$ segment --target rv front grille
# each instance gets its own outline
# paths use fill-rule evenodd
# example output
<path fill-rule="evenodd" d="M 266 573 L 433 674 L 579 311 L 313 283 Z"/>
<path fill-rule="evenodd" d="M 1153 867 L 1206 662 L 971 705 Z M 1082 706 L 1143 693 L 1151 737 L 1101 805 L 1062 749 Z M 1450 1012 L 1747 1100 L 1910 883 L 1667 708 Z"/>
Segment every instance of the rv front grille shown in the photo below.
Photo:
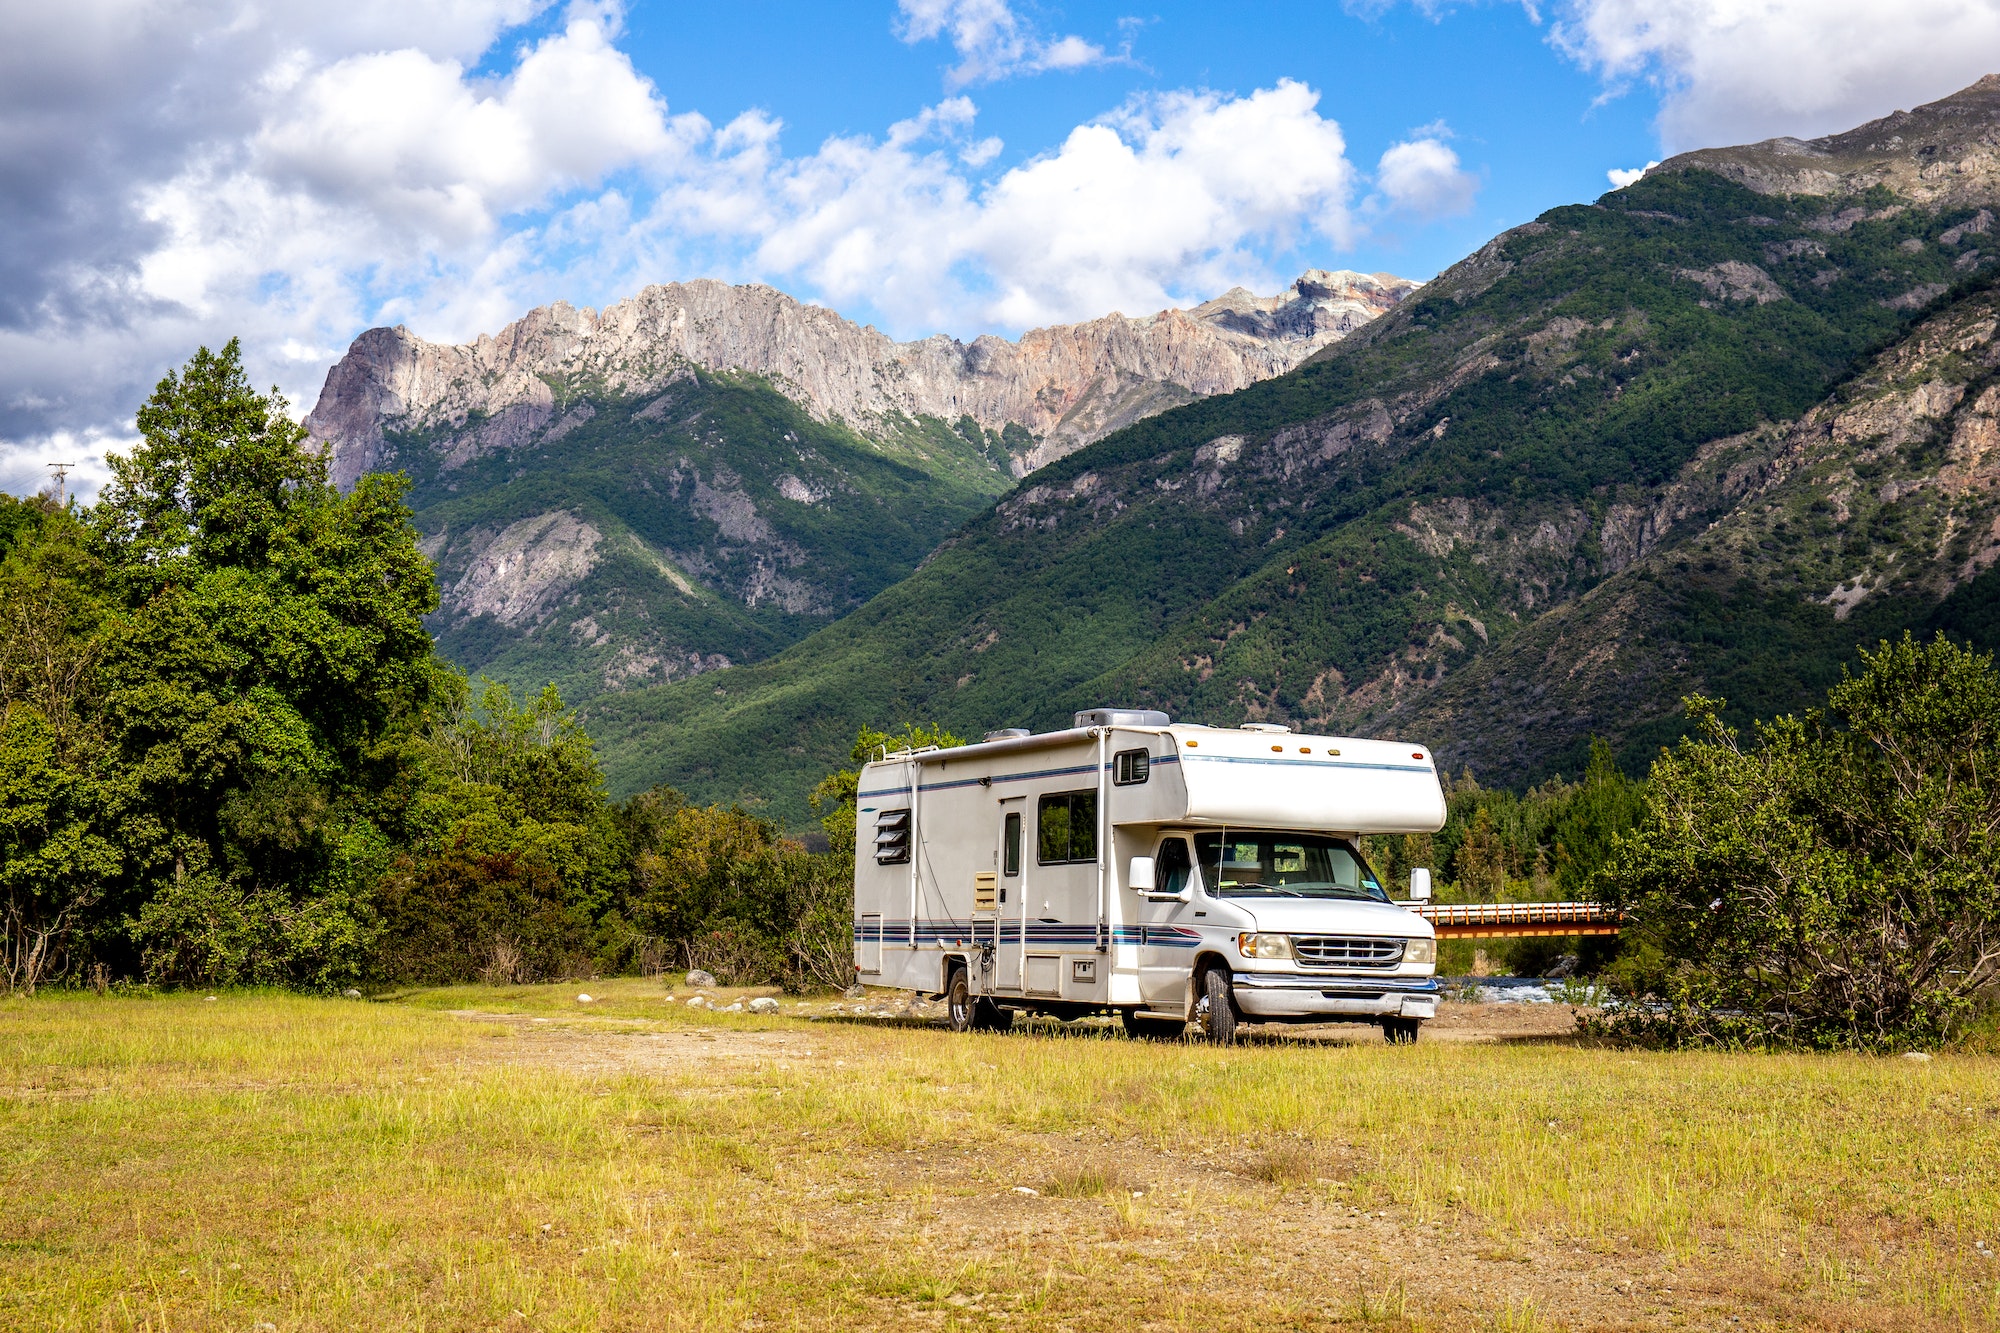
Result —
<path fill-rule="evenodd" d="M 1294 935 L 1292 941 L 1295 958 L 1302 966 L 1337 968 L 1390 968 L 1399 964 L 1404 956 L 1405 940 L 1395 938 Z"/>

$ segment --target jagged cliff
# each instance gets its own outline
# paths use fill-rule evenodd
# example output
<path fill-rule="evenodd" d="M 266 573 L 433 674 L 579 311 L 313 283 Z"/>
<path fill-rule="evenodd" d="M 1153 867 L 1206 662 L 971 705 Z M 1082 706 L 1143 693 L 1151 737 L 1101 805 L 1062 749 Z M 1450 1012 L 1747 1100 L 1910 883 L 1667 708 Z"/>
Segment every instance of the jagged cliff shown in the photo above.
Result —
<path fill-rule="evenodd" d="M 1013 342 L 989 334 L 966 343 L 941 335 L 904 343 L 770 288 L 705 280 L 653 286 L 600 312 L 559 303 L 534 310 L 497 334 L 459 345 L 429 343 L 399 326 L 365 332 L 332 370 L 306 425 L 331 451 L 335 481 L 344 486 L 384 463 L 385 433 L 435 432 L 431 445 L 447 468 L 493 450 L 523 447 L 574 428 L 556 409 L 561 388 L 634 397 L 659 393 L 691 370 L 760 376 L 822 420 L 839 419 L 863 435 L 879 434 L 900 416 L 956 423 L 965 416 L 995 434 L 1017 425 L 1028 437 L 1014 453 L 1010 469 L 1022 474 L 1124 425 L 1191 399 L 1230 392 L 1283 372 L 1396 304 L 1419 284 L 1393 276 L 1312 270 L 1276 297 L 1258 297 L 1240 288 L 1192 310 L 1171 309 L 1135 319 L 1117 313 L 1080 324 L 1033 330 Z"/>

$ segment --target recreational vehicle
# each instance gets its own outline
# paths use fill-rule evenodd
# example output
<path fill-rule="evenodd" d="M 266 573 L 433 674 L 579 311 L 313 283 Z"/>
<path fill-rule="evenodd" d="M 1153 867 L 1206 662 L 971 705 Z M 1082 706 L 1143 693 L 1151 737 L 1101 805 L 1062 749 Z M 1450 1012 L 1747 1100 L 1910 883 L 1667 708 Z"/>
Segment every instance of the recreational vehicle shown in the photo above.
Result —
<path fill-rule="evenodd" d="M 1446 802 L 1427 746 L 1301 734 L 1267 723 L 1228 729 L 1171 723 L 1163 712 L 1101 708 L 1077 714 L 1069 730 L 992 732 L 980 745 L 886 753 L 863 767 L 858 788 L 854 941 L 861 981 L 944 996 L 955 1028 L 1006 1028 L 1020 1011 L 1072 1018 L 1116 1012 L 1133 1036 L 1178 1036 L 1191 1021 L 1213 1040 L 1231 1042 L 1241 1022 L 1379 1023 L 1390 1042 L 1412 1041 L 1437 1006 L 1433 926 L 1392 899 L 1355 842 L 1361 835 L 1434 832 L 1444 825 Z M 1428 871 L 1412 872 L 1411 900 L 1429 898 Z"/>

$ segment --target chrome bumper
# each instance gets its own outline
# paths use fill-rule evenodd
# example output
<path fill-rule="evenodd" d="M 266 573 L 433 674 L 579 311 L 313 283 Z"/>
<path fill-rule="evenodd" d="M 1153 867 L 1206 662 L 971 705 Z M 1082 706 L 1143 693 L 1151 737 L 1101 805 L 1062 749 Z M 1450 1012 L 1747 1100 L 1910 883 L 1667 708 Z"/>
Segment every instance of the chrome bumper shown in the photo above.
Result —
<path fill-rule="evenodd" d="M 1246 1017 L 1294 1018 L 1321 1014 L 1332 1016 L 1434 1018 L 1440 989 L 1434 978 L 1403 979 L 1236 972 L 1231 975 L 1236 1004 Z"/>

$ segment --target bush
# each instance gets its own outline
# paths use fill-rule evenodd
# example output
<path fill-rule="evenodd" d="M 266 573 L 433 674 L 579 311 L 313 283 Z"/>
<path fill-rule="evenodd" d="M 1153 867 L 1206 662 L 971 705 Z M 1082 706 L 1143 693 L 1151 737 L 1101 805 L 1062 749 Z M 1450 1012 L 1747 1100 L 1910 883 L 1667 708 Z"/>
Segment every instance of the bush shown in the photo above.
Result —
<path fill-rule="evenodd" d="M 1627 978 L 1639 994 L 1612 1022 L 1615 1030 L 1675 1043 L 1775 1043 L 1876 1049 L 1941 1042 L 1966 1025 L 2000 972 L 2000 684 L 1990 657 L 1971 654 L 1942 638 L 1923 645 L 1908 636 L 1862 655 L 1864 669 L 1830 691 L 1827 710 L 1758 724 L 1750 746 L 1719 721 L 1720 700 L 1688 699 L 1697 733 L 1654 763 L 1640 831 L 1622 842 L 1598 884 L 1601 900 L 1624 909 L 1642 941 L 1658 951 L 1658 965 Z"/>

